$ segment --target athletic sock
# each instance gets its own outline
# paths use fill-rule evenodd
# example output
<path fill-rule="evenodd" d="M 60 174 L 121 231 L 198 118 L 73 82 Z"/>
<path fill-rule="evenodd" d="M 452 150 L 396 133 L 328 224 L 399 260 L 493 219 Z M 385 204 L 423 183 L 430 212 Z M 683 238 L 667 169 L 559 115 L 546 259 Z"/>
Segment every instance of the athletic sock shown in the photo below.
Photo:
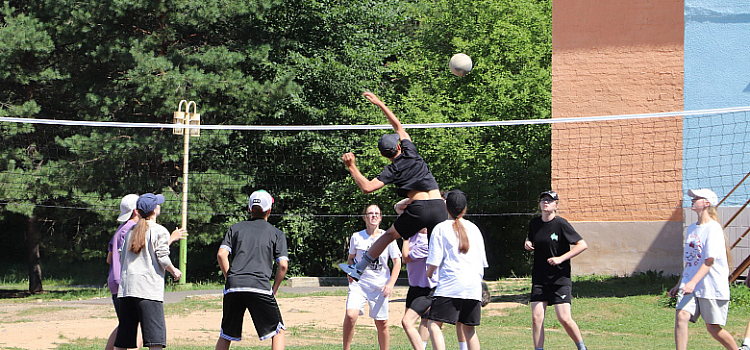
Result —
<path fill-rule="evenodd" d="M 458 343 L 459 345 L 459 350 L 468 350 L 467 342 L 460 342 Z"/>
<path fill-rule="evenodd" d="M 583 341 L 581 342 L 576 344 L 576 345 L 578 349 L 579 350 L 587 350 L 586 346 L 585 346 Z"/>
<path fill-rule="evenodd" d="M 355 265 L 355 268 L 360 272 L 364 271 L 367 267 L 369 265 L 375 260 L 374 258 L 370 256 L 369 252 L 366 252 L 363 256 L 361 260 Z"/>
<path fill-rule="evenodd" d="M 423 341 L 423 345 L 422 349 L 425 350 L 427 349 L 427 346 L 428 342 L 427 341 Z"/>
<path fill-rule="evenodd" d="M 746 345 L 750 346 L 750 338 L 744 338 L 742 345 Z"/>

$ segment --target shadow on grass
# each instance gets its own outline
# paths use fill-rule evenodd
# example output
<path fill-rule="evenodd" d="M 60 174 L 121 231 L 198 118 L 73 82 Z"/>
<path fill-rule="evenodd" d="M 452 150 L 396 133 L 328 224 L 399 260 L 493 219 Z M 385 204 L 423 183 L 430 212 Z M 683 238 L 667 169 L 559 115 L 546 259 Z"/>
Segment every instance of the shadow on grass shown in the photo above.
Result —
<path fill-rule="evenodd" d="M 0 289 L 0 299 L 20 299 L 28 297 L 32 295 L 28 290 L 5 289 Z"/>
<path fill-rule="evenodd" d="M 662 272 L 647 271 L 627 276 L 605 276 L 599 275 L 577 276 L 573 278 L 573 293 L 579 298 L 622 297 L 644 295 L 661 295 L 674 286 L 680 276 L 664 276 Z M 531 278 L 520 278 L 490 282 L 491 302 L 513 302 L 525 304 L 529 303 L 531 284 Z"/>
<path fill-rule="evenodd" d="M 670 289 L 677 283 L 679 276 L 668 275 L 666 276 L 661 272 L 648 271 L 636 273 L 630 276 L 603 276 L 595 275 L 574 277 L 573 288 L 573 293 L 579 298 L 616 297 L 622 297 L 642 295 L 656 295 L 663 294 Z"/>
<path fill-rule="evenodd" d="M 33 294 L 27 290 L 17 289 L 0 289 L 0 300 L 13 299 L 31 299 L 54 300 L 62 300 L 89 299 L 93 297 L 103 297 L 102 293 L 100 289 L 87 287 L 81 288 L 69 287 L 65 289 L 52 289 Z M 107 290 L 105 296 L 109 296 L 109 291 Z"/>

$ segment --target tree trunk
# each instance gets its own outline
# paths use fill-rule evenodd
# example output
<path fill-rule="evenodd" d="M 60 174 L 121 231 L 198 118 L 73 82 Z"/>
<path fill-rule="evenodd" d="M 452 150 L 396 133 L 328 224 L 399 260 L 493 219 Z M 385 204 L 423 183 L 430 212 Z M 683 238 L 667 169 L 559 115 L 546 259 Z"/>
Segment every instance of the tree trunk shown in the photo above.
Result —
<path fill-rule="evenodd" d="M 27 234 L 28 254 L 29 288 L 29 292 L 33 294 L 39 293 L 43 291 L 40 258 L 40 251 L 39 247 L 40 243 L 40 234 L 37 229 L 36 220 L 35 216 L 33 214 L 27 218 Z"/>

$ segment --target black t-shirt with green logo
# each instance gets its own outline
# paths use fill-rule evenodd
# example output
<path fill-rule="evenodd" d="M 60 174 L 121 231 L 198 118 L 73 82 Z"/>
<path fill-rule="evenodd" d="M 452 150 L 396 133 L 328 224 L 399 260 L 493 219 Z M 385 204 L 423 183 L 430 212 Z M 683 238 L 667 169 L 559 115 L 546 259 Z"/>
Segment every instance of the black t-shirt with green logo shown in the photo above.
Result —
<path fill-rule="evenodd" d="M 536 217 L 532 219 L 529 225 L 528 239 L 534 244 L 534 262 L 532 274 L 532 284 L 541 284 L 571 285 L 571 270 L 570 259 L 556 266 L 551 265 L 546 261 L 552 257 L 558 257 L 570 251 L 570 245 L 582 240 L 582 238 L 567 220 L 561 217 L 557 216 L 548 222 L 544 222 L 541 217 Z"/>

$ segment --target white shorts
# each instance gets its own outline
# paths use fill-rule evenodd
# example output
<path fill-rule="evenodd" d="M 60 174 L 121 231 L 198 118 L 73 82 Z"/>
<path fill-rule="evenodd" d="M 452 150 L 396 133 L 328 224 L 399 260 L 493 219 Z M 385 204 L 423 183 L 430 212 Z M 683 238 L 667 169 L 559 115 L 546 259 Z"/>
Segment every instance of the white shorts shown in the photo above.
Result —
<path fill-rule="evenodd" d="M 369 316 L 375 320 L 387 320 L 389 315 L 388 304 L 388 297 L 383 296 L 381 289 L 383 287 L 376 287 L 371 285 L 358 282 L 351 282 L 349 286 L 346 305 L 346 309 L 359 309 L 359 315 L 363 315 L 364 307 L 366 303 L 369 305 Z"/>
<path fill-rule="evenodd" d="M 701 316 L 706 324 L 713 324 L 725 326 L 728 314 L 729 300 L 721 300 L 701 298 L 697 298 L 691 293 L 682 296 L 678 298 L 676 309 L 678 311 L 683 310 L 691 314 L 690 321 L 694 323 Z"/>

